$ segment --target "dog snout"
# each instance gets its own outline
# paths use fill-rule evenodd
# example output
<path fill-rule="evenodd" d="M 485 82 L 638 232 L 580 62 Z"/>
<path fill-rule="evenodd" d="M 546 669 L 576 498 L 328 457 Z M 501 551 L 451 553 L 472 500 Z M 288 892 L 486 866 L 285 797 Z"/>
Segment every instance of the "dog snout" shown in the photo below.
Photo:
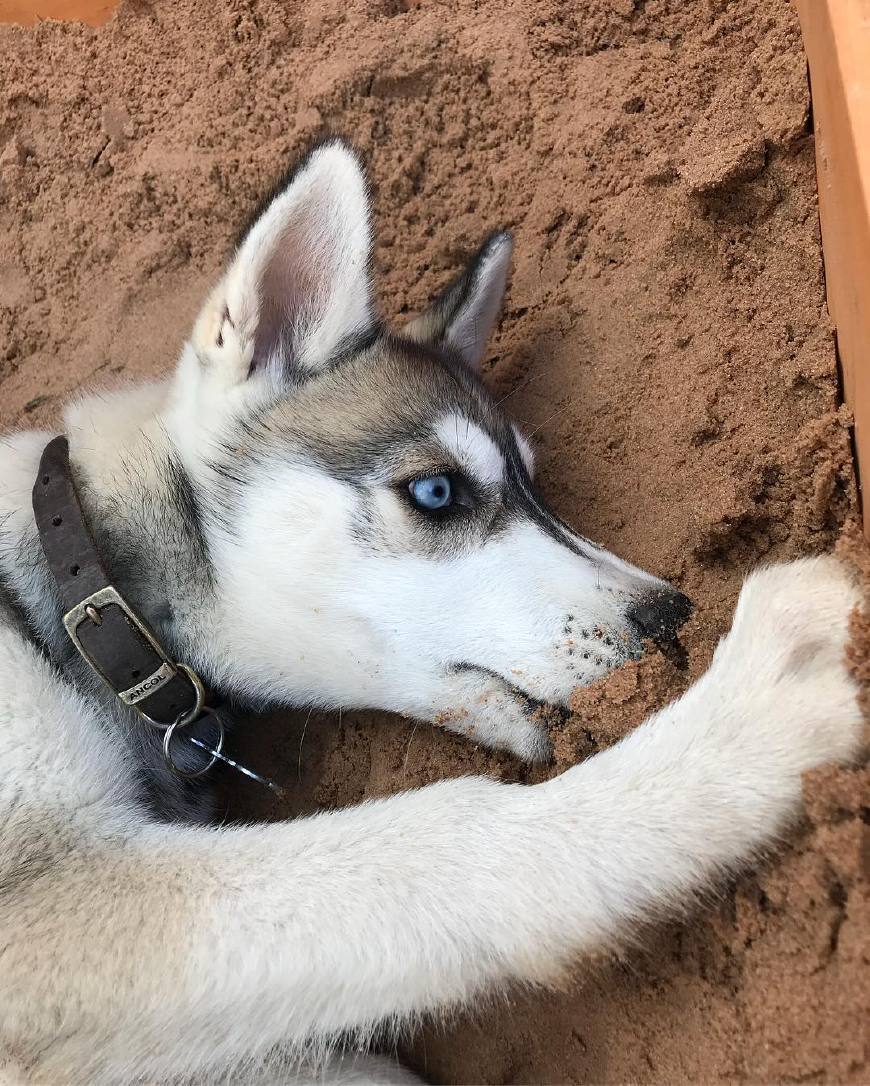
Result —
<path fill-rule="evenodd" d="M 642 639 L 649 639 L 658 644 L 671 641 L 676 637 L 677 632 L 693 612 L 694 606 L 688 597 L 675 589 L 661 589 L 647 595 L 635 602 L 627 612 L 627 619 Z"/>

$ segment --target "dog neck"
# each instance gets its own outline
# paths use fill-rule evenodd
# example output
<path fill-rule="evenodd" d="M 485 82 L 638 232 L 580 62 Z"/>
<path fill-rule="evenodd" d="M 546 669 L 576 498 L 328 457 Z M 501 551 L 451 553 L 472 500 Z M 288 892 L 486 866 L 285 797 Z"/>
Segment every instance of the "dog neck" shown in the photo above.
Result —
<path fill-rule="evenodd" d="M 65 430 L 70 442 L 71 462 L 82 508 L 113 583 L 146 620 L 168 649 L 180 659 L 201 654 L 202 632 L 214 593 L 206 537 L 194 488 L 173 443 L 160 421 L 160 407 L 167 394 L 166 386 L 152 385 L 103 397 L 91 397 L 76 404 L 66 413 Z M 43 447 L 50 436 L 44 433 L 23 433 L 7 441 L 0 456 L 2 467 L 0 490 L 0 584 L 32 634 L 62 666 L 73 659 L 62 623 L 62 608 L 42 554 L 31 507 L 30 494 Z"/>

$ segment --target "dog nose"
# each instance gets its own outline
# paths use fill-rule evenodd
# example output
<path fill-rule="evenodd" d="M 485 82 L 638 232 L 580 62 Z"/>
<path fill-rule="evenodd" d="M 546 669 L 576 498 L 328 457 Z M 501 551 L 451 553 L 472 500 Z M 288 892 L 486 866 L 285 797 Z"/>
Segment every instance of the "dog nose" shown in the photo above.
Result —
<path fill-rule="evenodd" d="M 674 589 L 661 589 L 649 594 L 635 602 L 626 614 L 628 619 L 643 639 L 650 639 L 655 643 L 669 642 L 674 639 L 679 629 L 692 613 L 694 608 L 690 599 L 682 593 Z"/>

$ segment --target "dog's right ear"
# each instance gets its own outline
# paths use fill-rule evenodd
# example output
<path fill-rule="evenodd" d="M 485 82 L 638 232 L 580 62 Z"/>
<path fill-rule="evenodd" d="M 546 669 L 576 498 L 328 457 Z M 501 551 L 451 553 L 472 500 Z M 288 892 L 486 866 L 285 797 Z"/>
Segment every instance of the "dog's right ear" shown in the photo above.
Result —
<path fill-rule="evenodd" d="M 246 233 L 227 269 L 197 319 L 191 341 L 207 380 L 227 389 L 255 379 L 275 383 L 299 380 L 327 364 L 344 345 L 368 330 L 373 322 L 369 267 L 371 245 L 368 197 L 364 175 L 354 151 L 336 139 L 314 149 L 287 181 L 270 196 Z"/>

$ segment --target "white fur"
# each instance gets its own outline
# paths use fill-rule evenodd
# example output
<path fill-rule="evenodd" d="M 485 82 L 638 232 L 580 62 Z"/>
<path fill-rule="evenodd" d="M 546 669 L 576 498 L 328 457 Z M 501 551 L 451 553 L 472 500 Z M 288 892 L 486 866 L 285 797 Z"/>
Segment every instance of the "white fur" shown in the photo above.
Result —
<path fill-rule="evenodd" d="M 435 426 L 435 434 L 444 447 L 467 472 L 487 486 L 498 488 L 503 481 L 504 471 L 504 459 L 500 450 L 492 438 L 476 424 L 457 412 L 450 412 Z"/>
<path fill-rule="evenodd" d="M 535 454 L 529 441 L 517 425 L 513 422 L 512 429 L 519 448 L 521 456 L 527 471 L 531 477 L 534 477 L 535 471 Z"/>

